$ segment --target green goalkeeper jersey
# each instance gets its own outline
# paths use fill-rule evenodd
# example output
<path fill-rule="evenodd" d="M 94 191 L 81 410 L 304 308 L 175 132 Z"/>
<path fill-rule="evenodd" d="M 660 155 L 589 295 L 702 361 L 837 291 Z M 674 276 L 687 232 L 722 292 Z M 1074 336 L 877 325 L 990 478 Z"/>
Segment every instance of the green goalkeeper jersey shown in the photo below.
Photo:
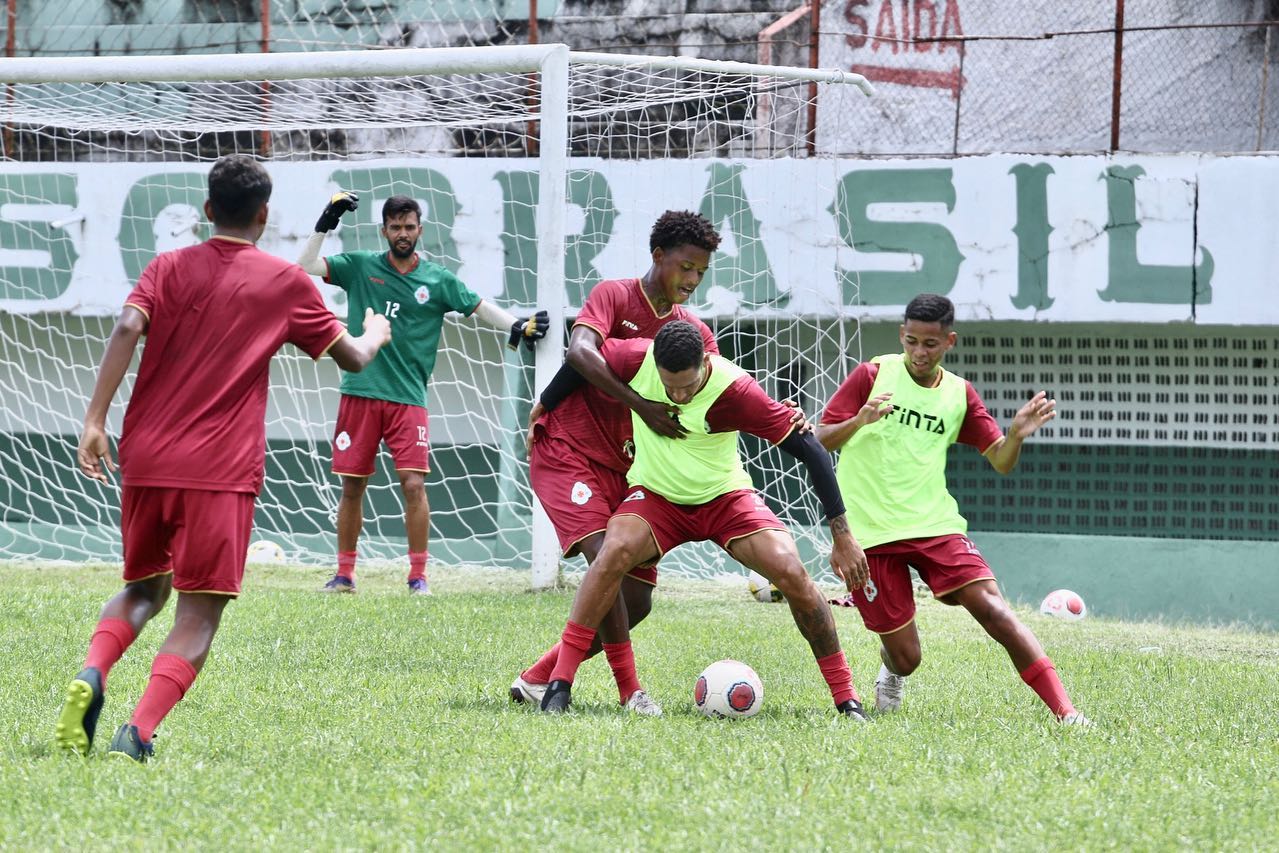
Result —
<path fill-rule="evenodd" d="M 419 258 L 413 269 L 403 275 L 393 267 L 386 252 L 356 251 L 326 257 L 328 281 L 346 291 L 348 298 L 347 326 L 352 335 L 361 334 L 366 307 L 385 315 L 390 323 L 392 339 L 362 372 L 344 374 L 340 386 L 342 394 L 419 406 L 426 406 L 428 381 L 434 369 L 444 315 L 451 310 L 470 315 L 482 300 L 446 268 Z"/>

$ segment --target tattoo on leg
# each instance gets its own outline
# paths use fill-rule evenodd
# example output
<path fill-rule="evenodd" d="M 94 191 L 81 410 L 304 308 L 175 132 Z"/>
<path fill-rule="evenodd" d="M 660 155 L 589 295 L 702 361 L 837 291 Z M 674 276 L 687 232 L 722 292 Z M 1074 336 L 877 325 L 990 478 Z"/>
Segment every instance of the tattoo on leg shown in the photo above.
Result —
<path fill-rule="evenodd" d="M 803 605 L 792 604 L 792 612 L 793 618 L 801 633 L 808 642 L 815 656 L 821 658 L 839 651 L 839 642 L 834 620 L 829 607 L 823 600 L 819 606 L 802 610 Z"/>

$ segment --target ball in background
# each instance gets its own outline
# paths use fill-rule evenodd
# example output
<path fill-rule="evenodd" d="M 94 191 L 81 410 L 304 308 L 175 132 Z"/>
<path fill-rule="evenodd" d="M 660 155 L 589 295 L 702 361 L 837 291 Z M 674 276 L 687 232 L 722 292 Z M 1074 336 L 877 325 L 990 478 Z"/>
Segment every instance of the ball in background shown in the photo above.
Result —
<path fill-rule="evenodd" d="M 699 676 L 695 684 L 694 695 L 695 706 L 705 716 L 715 718 L 743 718 L 752 716 L 758 712 L 762 704 L 764 693 L 762 681 L 751 667 L 739 661 L 724 659 L 710 664 Z"/>
<path fill-rule="evenodd" d="M 1059 589 L 1048 594 L 1040 605 L 1040 613 L 1068 621 L 1077 621 L 1082 619 L 1086 616 L 1087 610 L 1084 600 L 1075 592 L 1065 589 Z"/>
<path fill-rule="evenodd" d="M 286 562 L 287 558 L 283 548 L 276 543 L 266 540 L 259 540 L 250 544 L 247 551 L 246 561 L 250 563 L 282 564 Z"/>
<path fill-rule="evenodd" d="M 748 590 L 751 596 L 758 601 L 766 603 L 775 603 L 783 601 L 784 595 L 761 574 L 752 570 L 748 577 Z"/>

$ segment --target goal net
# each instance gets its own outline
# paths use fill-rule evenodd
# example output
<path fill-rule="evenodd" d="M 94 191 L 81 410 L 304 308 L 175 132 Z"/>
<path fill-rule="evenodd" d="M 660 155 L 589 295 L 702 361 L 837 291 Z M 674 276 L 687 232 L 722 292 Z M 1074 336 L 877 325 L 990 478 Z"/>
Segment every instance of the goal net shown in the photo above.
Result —
<path fill-rule="evenodd" d="M 647 239 L 652 224 L 665 209 L 698 210 L 714 222 L 724 241 L 690 307 L 714 328 L 723 353 L 754 373 L 770 393 L 815 414 L 860 356 L 856 276 L 846 271 L 856 204 L 841 161 L 819 149 L 812 128 L 818 96 L 824 109 L 856 110 L 863 97 L 854 75 L 693 60 L 574 54 L 557 46 L 215 57 L 158 57 L 8 61 L 0 118 L 0 552 L 10 558 L 119 561 L 118 483 L 101 486 L 77 474 L 73 452 L 106 340 L 131 285 L 156 253 L 198 242 L 211 232 L 202 212 L 208 166 L 226 152 L 250 153 L 265 159 L 275 184 L 263 250 L 296 259 L 328 195 L 340 188 L 359 192 L 361 204 L 325 242 L 322 253 L 386 248 L 378 230 L 381 202 L 397 192 L 417 198 L 424 209 L 421 253 L 452 270 L 475 292 L 517 314 L 539 307 L 550 309 L 554 331 L 533 355 L 507 352 L 502 334 L 462 317 L 447 321 L 429 393 L 431 560 L 536 569 L 535 585 L 552 580 L 558 561 L 528 487 L 522 435 L 532 397 L 560 365 L 568 325 L 596 280 L 641 276 L 649 266 Z M 328 470 L 339 374 L 335 365 L 286 348 L 273 361 L 265 487 L 258 503 L 255 537 L 279 543 L 293 563 L 332 565 L 339 482 Z M 801 465 L 748 437 L 742 445 L 756 483 L 794 530 L 814 573 L 823 572 L 827 537 Z M 360 559 L 403 559 L 403 498 L 385 451 L 367 491 Z M 663 570 L 701 576 L 741 569 L 714 548 L 688 546 L 664 560 Z M 109 431 L 116 438 L 132 381 L 131 370 L 110 412 Z M 345 317 L 343 291 L 316 281 L 332 309 Z"/>

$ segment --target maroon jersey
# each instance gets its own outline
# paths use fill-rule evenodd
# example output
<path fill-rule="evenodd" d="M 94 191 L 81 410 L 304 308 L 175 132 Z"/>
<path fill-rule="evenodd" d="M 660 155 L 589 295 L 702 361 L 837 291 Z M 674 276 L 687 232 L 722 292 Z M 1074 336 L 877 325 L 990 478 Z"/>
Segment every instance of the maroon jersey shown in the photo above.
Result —
<path fill-rule="evenodd" d="M 572 443 L 588 459 L 621 473 L 628 471 L 633 457 L 632 426 L 629 408 L 594 386 L 587 384 L 571 394 L 539 423 L 550 435 L 560 437 Z M 707 352 L 718 354 L 719 350 L 712 332 L 702 321 L 682 306 L 677 305 L 664 315 L 658 315 L 643 290 L 640 279 L 602 280 L 591 291 L 574 324 L 594 329 L 605 341 L 616 339 L 653 338 L 665 324 L 674 320 L 684 320 L 699 327 Z"/>
<path fill-rule="evenodd" d="M 160 254 L 148 265 L 125 303 L 142 311 L 148 319 L 147 340 L 125 417 L 118 453 L 125 485 L 259 493 L 264 476 L 265 418 L 271 357 L 287 341 L 317 359 L 344 333 L 344 325 L 327 309 L 311 279 L 296 265 L 263 252 L 246 242 L 216 237 L 196 246 Z"/>
<path fill-rule="evenodd" d="M 749 433 L 776 445 L 784 441 L 793 429 L 794 410 L 770 397 L 753 377 L 744 374 L 728 386 L 706 412 L 707 430 L 712 433 L 736 431 Z M 607 341 L 601 351 L 608 366 L 623 382 L 629 382 L 638 372 L 650 345 L 648 340 Z"/>
<path fill-rule="evenodd" d="M 855 416 L 869 399 L 879 368 L 878 364 L 867 361 L 858 365 L 839 387 L 822 414 L 819 422 L 823 424 L 837 424 Z M 965 380 L 967 395 L 967 410 L 956 441 L 973 447 L 984 453 L 1005 434 L 988 411 L 980 395 L 969 381 Z"/>

